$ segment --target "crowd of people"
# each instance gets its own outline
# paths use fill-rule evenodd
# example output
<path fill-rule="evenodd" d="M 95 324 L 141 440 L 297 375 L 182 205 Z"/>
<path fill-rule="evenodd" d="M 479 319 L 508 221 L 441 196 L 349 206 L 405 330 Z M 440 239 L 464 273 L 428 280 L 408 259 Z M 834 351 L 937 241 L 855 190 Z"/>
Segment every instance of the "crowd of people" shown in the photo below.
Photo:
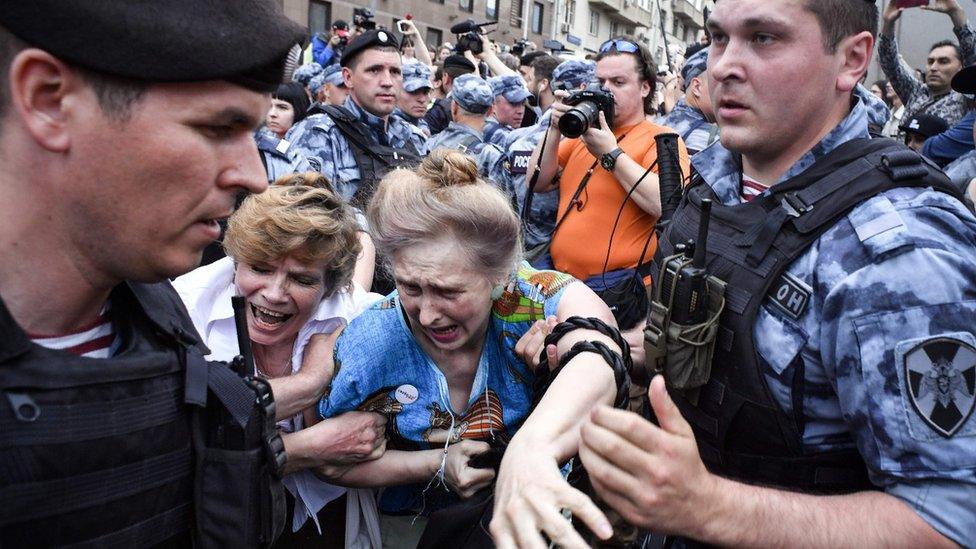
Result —
<path fill-rule="evenodd" d="M 935 0 L 922 8 L 949 16 L 957 40 L 933 43 L 921 78 L 899 57 L 894 25 L 913 11 L 863 0 L 717 0 L 703 39 L 663 63 L 633 36 L 613 36 L 586 58 L 466 33 L 455 43 L 427 45 L 409 17 L 392 29 L 375 28 L 363 11 L 310 38 L 270 0 L 246 0 L 232 13 L 217 0 L 169 0 L 147 3 L 0 2 L 0 212 L 8 223 L 0 235 L 0 502 L 0 545 L 376 547 L 603 547 L 976 545 L 976 219 L 972 211 L 976 187 L 976 36 L 957 0 Z M 866 86 L 865 75 L 875 53 L 887 78 Z"/>

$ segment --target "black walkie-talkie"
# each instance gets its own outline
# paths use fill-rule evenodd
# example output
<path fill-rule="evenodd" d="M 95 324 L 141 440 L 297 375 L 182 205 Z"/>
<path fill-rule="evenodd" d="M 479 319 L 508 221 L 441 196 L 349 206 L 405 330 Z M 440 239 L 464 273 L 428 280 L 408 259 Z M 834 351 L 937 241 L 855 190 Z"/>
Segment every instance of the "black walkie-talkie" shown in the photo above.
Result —
<path fill-rule="evenodd" d="M 701 205 L 701 213 L 697 240 L 694 246 L 694 253 L 691 264 L 681 269 L 678 273 L 678 278 L 670 317 L 673 322 L 684 325 L 693 325 L 707 321 L 707 297 L 708 287 L 707 278 L 708 274 L 705 268 L 707 248 L 706 244 L 711 205 L 711 199 L 703 199 Z"/>

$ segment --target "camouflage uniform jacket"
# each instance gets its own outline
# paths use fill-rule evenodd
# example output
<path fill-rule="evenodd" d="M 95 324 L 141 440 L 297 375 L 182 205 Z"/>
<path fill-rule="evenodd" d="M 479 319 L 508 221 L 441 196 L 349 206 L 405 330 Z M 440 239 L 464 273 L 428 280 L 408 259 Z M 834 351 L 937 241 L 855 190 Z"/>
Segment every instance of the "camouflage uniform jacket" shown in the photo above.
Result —
<path fill-rule="evenodd" d="M 532 153 L 547 131 L 550 121 L 550 111 L 543 114 L 538 123 L 529 127 L 515 130 L 508 136 L 515 137 L 514 141 L 510 140 L 507 149 L 504 175 L 505 179 L 504 187 L 507 193 L 511 196 L 520 216 L 525 203 L 528 179 L 535 167 L 527 165 Z M 555 227 L 559 202 L 559 192 L 558 187 L 552 191 L 534 194 L 530 212 L 524 224 L 524 238 L 526 247 L 530 248 L 549 242 Z"/>
<path fill-rule="evenodd" d="M 873 484 L 903 501 L 935 529 L 960 544 L 972 543 L 976 518 L 976 418 L 972 414 L 976 359 L 976 285 L 976 220 L 958 200 L 929 188 L 898 188 L 867 199 L 829 229 L 786 270 L 809 291 L 809 303 L 796 321 L 766 303 L 760 307 L 753 334 L 769 391 L 788 416 L 798 418 L 806 451 L 819 452 L 856 447 L 865 461 Z M 740 203 L 741 158 L 717 143 L 691 159 L 696 170 L 726 206 Z M 868 136 L 868 114 L 863 102 L 857 99 L 850 115 L 790 169 L 781 180 L 797 175 L 844 141 Z M 932 426 L 936 411 L 956 410 L 955 431 L 948 436 Z M 942 371 L 935 367 L 939 361 L 921 354 L 939 348 L 956 349 L 957 361 L 944 360 Z M 805 388 L 803 402 L 793 402 L 792 386 L 799 381 Z"/>
<path fill-rule="evenodd" d="M 501 124 L 493 116 L 486 119 L 484 130 L 484 138 L 486 142 L 494 144 L 500 147 L 503 146 L 509 133 L 513 130 L 510 126 Z"/>
<path fill-rule="evenodd" d="M 674 130 L 685 142 L 690 155 L 704 149 L 718 138 L 718 129 L 716 125 L 708 122 L 701 111 L 687 104 L 683 97 L 677 103 L 669 114 L 662 118 L 659 123 Z"/>
<path fill-rule="evenodd" d="M 340 195 L 349 200 L 354 196 L 361 183 L 360 171 L 350 144 L 332 119 L 328 114 L 318 114 L 310 116 L 291 128 L 286 136 L 298 153 L 305 156 L 314 169 L 324 174 L 333 184 Z M 406 148 L 409 142 L 421 156 L 426 154 L 426 138 L 420 130 L 397 117 L 391 116 L 384 120 L 361 109 L 350 96 L 342 106 L 358 117 L 368 129 L 368 133 L 374 142 L 398 149 Z"/>
<path fill-rule="evenodd" d="M 294 147 L 287 140 L 279 138 L 266 129 L 262 129 L 255 133 L 255 140 L 265 166 L 269 183 L 284 175 L 312 170 L 308 161 L 296 152 Z"/>
<path fill-rule="evenodd" d="M 428 143 L 429 151 L 438 148 L 444 148 L 457 149 L 475 158 L 480 174 L 501 189 L 497 180 L 499 171 L 503 170 L 504 155 L 500 148 L 495 145 L 485 142 L 482 134 L 466 125 L 456 122 L 450 122 L 445 130 L 431 137 Z M 473 139 L 470 144 L 465 146 L 465 142 Z"/>
<path fill-rule="evenodd" d="M 878 53 L 880 66 L 905 106 L 905 120 L 916 114 L 930 114 L 943 118 L 951 126 L 960 120 L 966 112 L 966 98 L 956 91 L 933 97 L 925 83 L 918 80 L 907 67 L 900 62 L 897 42 L 894 37 L 878 35 Z M 958 39 L 963 58 L 963 66 L 976 65 L 976 34 L 968 23 L 953 29 Z"/>
<path fill-rule="evenodd" d="M 415 118 L 407 114 L 398 107 L 396 107 L 392 115 L 421 130 L 421 131 L 425 130 L 429 132 L 429 126 L 427 122 L 424 118 Z"/>

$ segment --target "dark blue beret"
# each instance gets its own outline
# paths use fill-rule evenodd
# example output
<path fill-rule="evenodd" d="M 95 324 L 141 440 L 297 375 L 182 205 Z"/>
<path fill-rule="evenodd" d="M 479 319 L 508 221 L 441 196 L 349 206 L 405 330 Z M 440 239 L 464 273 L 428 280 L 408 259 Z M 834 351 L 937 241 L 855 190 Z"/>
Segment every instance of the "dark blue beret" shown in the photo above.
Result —
<path fill-rule="evenodd" d="M 0 26 L 31 46 L 42 49 L 71 64 L 111 75 L 154 82 L 181 82 L 215 80 L 227 80 L 259 91 L 273 91 L 280 83 L 291 78 L 289 66 L 297 63 L 298 45 L 307 39 L 305 29 L 285 17 L 278 2 L 271 0 L 235 0 L 232 4 L 224 0 L 135 0 L 113 1 L 74 0 L 0 0 Z"/>
<path fill-rule="evenodd" d="M 373 29 L 363 33 L 350 40 L 343 52 L 340 61 L 341 67 L 346 67 L 358 54 L 367 49 L 377 47 L 392 47 L 398 50 L 400 46 L 399 42 L 391 32 L 383 29 Z"/>

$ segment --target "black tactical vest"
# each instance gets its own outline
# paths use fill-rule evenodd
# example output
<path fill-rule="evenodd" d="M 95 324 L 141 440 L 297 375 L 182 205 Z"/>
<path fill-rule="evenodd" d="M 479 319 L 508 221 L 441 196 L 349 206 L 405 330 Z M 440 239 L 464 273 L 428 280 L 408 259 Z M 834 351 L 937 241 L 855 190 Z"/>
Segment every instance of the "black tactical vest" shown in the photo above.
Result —
<path fill-rule="evenodd" d="M 110 296 L 117 351 L 109 359 L 90 359 L 33 344 L 0 300 L 0 547 L 84 545 L 99 547 L 140 547 L 159 544 L 206 547 L 268 545 L 281 530 L 284 509 L 283 498 L 268 460 L 284 460 L 283 448 L 274 456 L 263 446 L 250 452 L 218 449 L 206 439 L 216 427 L 242 433 L 241 425 L 265 433 L 269 444 L 281 445 L 273 429 L 274 407 L 269 390 L 263 401 L 226 365 L 203 361 L 206 349 L 197 343 L 196 333 L 176 292 L 167 284 L 125 283 L 118 285 Z"/>
<path fill-rule="evenodd" d="M 957 192 L 938 168 L 901 144 L 888 139 L 860 139 L 846 143 L 797 176 L 770 188 L 771 193 L 732 207 L 721 204 L 710 187 L 699 179 L 688 188 L 675 214 L 659 241 L 655 259 L 657 273 L 662 259 L 675 253 L 675 245 L 696 238 L 702 198 L 713 199 L 707 245 L 707 271 L 727 283 L 726 305 L 721 317 L 710 379 L 693 402 L 685 395 L 675 395 L 675 401 L 694 430 L 702 459 L 711 471 L 736 480 L 815 493 L 843 493 L 872 488 L 862 459 L 855 449 L 811 455 L 802 448 L 803 360 L 795 359 L 796 374 L 792 386 L 794 414 L 788 416 L 771 396 L 763 375 L 764 365 L 752 338 L 758 309 L 765 300 L 774 300 L 788 312 L 800 313 L 810 296 L 791 286 L 783 271 L 826 231 L 861 202 L 884 191 L 900 187 L 930 187 L 957 196 Z"/>
<path fill-rule="evenodd" d="M 350 203 L 365 210 L 380 180 L 388 172 L 396 167 L 417 165 L 421 158 L 420 154 L 408 139 L 404 148 L 399 149 L 379 144 L 369 133 L 362 122 L 344 107 L 327 105 L 322 107 L 324 112 L 332 119 L 342 134 L 346 137 L 360 172 L 360 184 Z"/>

